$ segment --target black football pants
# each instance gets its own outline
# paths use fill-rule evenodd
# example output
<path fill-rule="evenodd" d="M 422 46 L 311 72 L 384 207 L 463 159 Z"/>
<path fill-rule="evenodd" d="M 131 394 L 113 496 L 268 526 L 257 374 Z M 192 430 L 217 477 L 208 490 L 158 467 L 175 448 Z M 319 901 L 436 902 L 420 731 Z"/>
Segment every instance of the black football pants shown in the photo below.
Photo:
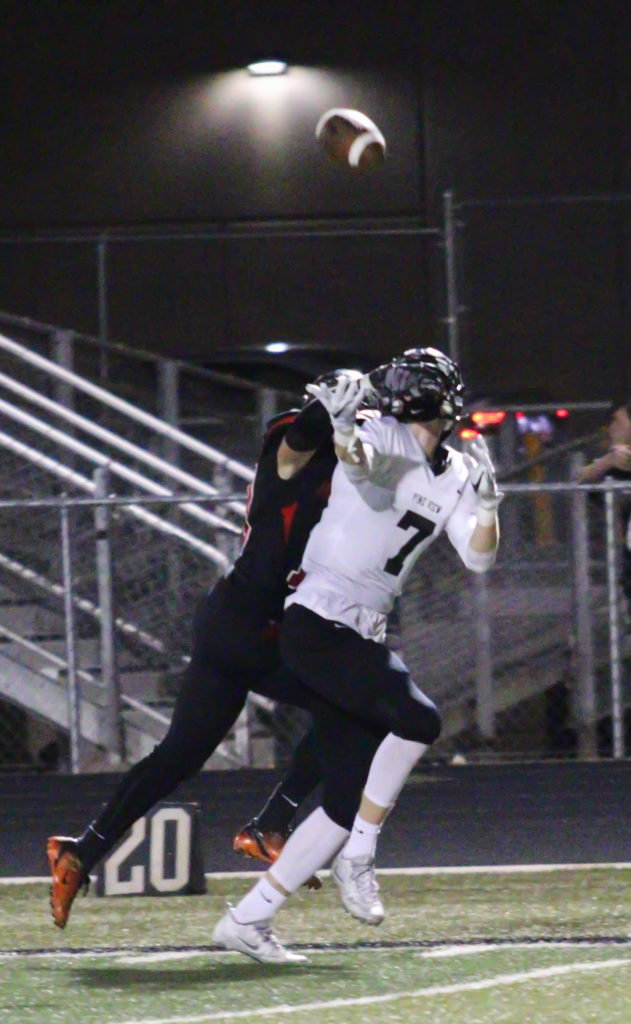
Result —
<path fill-rule="evenodd" d="M 339 820 L 339 796 L 341 788 L 345 790 L 345 801 L 353 800 L 358 804 L 376 746 L 387 733 L 392 732 L 405 739 L 430 744 L 440 735 L 441 721 L 437 709 L 412 682 L 404 663 L 384 645 L 365 639 L 348 627 L 329 621 L 296 603 L 287 609 L 281 631 L 281 652 L 287 665 L 313 693 L 312 712 L 321 759 L 323 782 L 322 807 L 335 820 Z"/>
<path fill-rule="evenodd" d="M 309 710 L 311 695 L 281 661 L 277 632 L 272 631 L 265 617 L 230 580 L 222 581 L 200 600 L 195 610 L 191 659 L 183 673 L 169 729 L 163 740 L 124 776 L 109 802 L 80 841 L 79 855 L 87 871 L 110 849 L 134 822 L 157 802 L 170 794 L 178 784 L 198 772 L 228 733 L 244 707 L 249 690 Z M 318 763 L 314 768 L 313 788 L 320 781 Z"/>

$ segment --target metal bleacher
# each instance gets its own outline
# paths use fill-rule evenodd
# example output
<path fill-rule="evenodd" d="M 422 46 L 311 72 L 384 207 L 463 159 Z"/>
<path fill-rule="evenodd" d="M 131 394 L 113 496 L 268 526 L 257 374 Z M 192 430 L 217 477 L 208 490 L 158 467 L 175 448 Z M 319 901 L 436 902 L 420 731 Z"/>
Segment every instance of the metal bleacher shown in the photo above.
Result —
<path fill-rule="evenodd" d="M 117 682 L 123 711 L 124 759 L 135 761 L 163 735 L 170 719 L 174 678 L 184 665 L 188 651 L 192 601 L 228 569 L 240 545 L 247 485 L 254 473 L 248 462 L 225 455 L 215 442 L 226 443 L 237 430 L 242 440 L 238 450 L 253 451 L 258 433 L 256 393 L 216 375 L 187 369 L 178 382 L 172 364 L 117 346 L 104 350 L 92 340 L 8 316 L 0 324 L 0 698 L 64 733 L 70 728 L 68 698 L 68 579 L 64 575 L 60 510 L 63 503 L 71 537 L 73 650 L 80 703 L 77 715 L 85 763 L 97 768 L 120 762 L 110 742 L 112 732 L 103 662 L 102 599 L 96 550 L 95 496 L 102 486 L 111 504 L 107 527 L 111 551 Z M 252 753 L 246 718 L 213 758 L 214 768 L 252 761 Z M 160 403 L 197 423 L 197 436 L 160 417 Z"/>

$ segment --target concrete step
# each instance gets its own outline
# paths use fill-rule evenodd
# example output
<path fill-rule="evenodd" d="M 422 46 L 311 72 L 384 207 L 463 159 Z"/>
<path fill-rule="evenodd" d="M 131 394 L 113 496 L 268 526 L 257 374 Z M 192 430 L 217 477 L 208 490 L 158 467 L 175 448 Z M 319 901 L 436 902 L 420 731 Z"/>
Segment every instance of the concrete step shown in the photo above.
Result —
<path fill-rule="evenodd" d="M 155 672 L 150 670 L 139 670 L 124 667 L 118 671 L 121 692 L 137 700 L 149 703 L 154 703 L 163 700 L 165 695 L 163 679 L 165 674 L 159 671 Z"/>
<path fill-rule="evenodd" d="M 65 683 L 9 658 L 0 651 L 0 696 L 64 730 L 69 731 L 68 693 Z M 101 688 L 83 682 L 80 689 L 79 716 L 81 738 L 96 747 L 106 749 L 109 741 L 103 709 L 107 697 Z M 127 760 L 131 763 L 150 752 L 167 731 L 168 723 L 160 723 L 143 713 L 137 711 L 124 713 L 123 720 L 126 737 Z M 169 705 L 156 707 L 170 720 L 171 709 Z"/>
<path fill-rule="evenodd" d="M 100 676 L 100 641 L 98 637 L 79 638 L 75 643 L 75 655 L 79 668 Z M 43 655 L 24 647 L 16 641 L 4 640 L 0 632 L 0 653 L 4 652 L 11 657 L 37 669 L 41 666 L 48 666 L 51 671 L 54 667 L 51 662 Z M 128 672 L 131 680 L 137 673 L 140 681 L 144 676 L 148 692 L 157 683 L 149 681 L 151 675 L 155 675 L 156 680 L 160 679 L 163 673 L 138 667 L 138 661 L 132 653 L 122 648 L 117 653 L 118 667 L 122 677 Z M 63 634 L 43 634 L 35 640 L 28 636 L 24 638 L 35 643 L 40 648 L 66 661 L 66 640 Z M 143 685 L 139 681 L 138 686 Z"/>
<path fill-rule="evenodd" d="M 42 652 L 37 651 L 27 648 L 16 642 L 0 643 L 0 653 L 9 659 L 25 666 L 50 678 L 56 678 L 60 672 L 64 672 L 64 668 L 58 666 L 45 656 L 45 650 L 65 661 L 66 657 L 66 648 L 65 639 L 59 638 L 49 638 L 38 642 L 38 647 L 42 648 Z M 78 667 L 89 672 L 94 670 L 97 676 L 99 670 L 100 654 L 98 640 L 89 638 L 77 640 L 75 647 L 75 651 Z"/>
<path fill-rule="evenodd" d="M 25 603 L 5 600 L 0 602 L 0 627 L 4 627 L 27 638 L 40 636 L 55 635 L 63 636 L 64 624 L 62 616 L 36 603 L 31 602 Z"/>
<path fill-rule="evenodd" d="M 0 602 L 5 603 L 20 602 L 21 598 L 18 584 L 14 586 L 4 583 L 0 583 Z"/>

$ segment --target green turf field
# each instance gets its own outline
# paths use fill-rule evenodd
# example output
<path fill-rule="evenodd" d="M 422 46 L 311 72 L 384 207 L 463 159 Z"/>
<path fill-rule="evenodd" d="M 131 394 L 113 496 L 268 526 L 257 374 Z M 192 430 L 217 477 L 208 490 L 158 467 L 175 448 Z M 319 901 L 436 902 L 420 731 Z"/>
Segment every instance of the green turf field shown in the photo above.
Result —
<path fill-rule="evenodd" d="M 67 1024 L 201 1024 L 213 1021 L 287 1021 L 296 1024 L 371 1024 L 376 1021 L 438 1024 L 631 1024 L 631 869 L 591 870 L 509 874 L 384 875 L 381 879 L 387 918 L 378 930 L 362 926 L 343 912 L 328 877 L 321 892 L 301 891 L 277 917 L 277 934 L 288 944 L 307 953 L 309 963 L 282 967 L 263 966 L 238 954 L 218 951 L 211 946 L 211 930 L 229 899 L 236 901 L 252 882 L 241 878 L 208 880 L 208 895 L 164 898 L 78 898 L 66 931 L 57 931 L 48 917 L 47 888 L 41 884 L 0 886 L 0 1020 L 5 1024 Z"/>

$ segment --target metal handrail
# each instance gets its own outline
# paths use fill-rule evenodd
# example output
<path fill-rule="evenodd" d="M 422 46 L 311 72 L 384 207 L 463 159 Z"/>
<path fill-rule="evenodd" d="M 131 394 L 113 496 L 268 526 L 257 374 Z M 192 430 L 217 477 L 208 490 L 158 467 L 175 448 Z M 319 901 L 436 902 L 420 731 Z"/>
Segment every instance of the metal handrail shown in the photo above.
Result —
<path fill-rule="evenodd" d="M 164 475 L 194 490 L 211 497 L 220 497 L 220 491 L 213 486 L 115 433 L 86 418 L 65 406 L 47 397 L 3 373 L 0 373 L 0 385 L 40 407 L 65 420 L 70 424 L 116 448 Z M 233 510 L 241 515 L 245 514 L 245 504 L 234 500 L 230 505 Z"/>
<path fill-rule="evenodd" d="M 166 487 L 102 453 L 19 408 L 0 398 L 0 412 L 74 453 L 79 455 L 96 465 L 105 467 L 113 474 L 155 495 L 170 496 L 172 492 Z M 183 502 L 180 508 L 206 524 L 240 536 L 241 529 L 229 521 L 194 505 Z"/>
<path fill-rule="evenodd" d="M 24 649 L 34 653 L 60 670 L 67 670 L 68 664 L 66 660 L 38 644 L 28 640 L 5 626 L 0 621 L 0 635 L 8 638 L 11 642 Z M 171 717 L 157 711 L 144 702 L 121 693 L 121 701 L 127 706 L 142 713 L 161 724 L 166 726 L 170 725 Z M 77 669 L 77 677 L 86 682 L 97 687 L 101 685 L 99 681 L 93 674 L 81 669 Z M 8 656 L 0 648 L 0 655 Z"/>
<path fill-rule="evenodd" d="M 22 563 L 0 551 L 0 567 L 26 583 L 33 586 L 42 591 L 57 598 L 62 598 L 64 594 L 64 588 L 62 584 L 53 581 L 42 574 L 26 566 Z M 124 635 L 136 641 L 148 649 L 160 654 L 166 654 L 166 648 L 164 642 L 150 633 L 119 617 L 115 621 L 116 628 Z M 97 621 L 101 621 L 101 611 L 97 604 L 87 598 L 74 595 L 73 600 L 74 607 Z M 181 662 L 186 663 L 184 657 Z"/>
<path fill-rule="evenodd" d="M 254 479 L 254 470 L 240 461 L 231 458 L 149 413 L 78 375 L 41 356 L 22 345 L 0 334 L 0 348 L 7 352 L 87 394 L 108 406 L 149 428 L 158 434 L 178 444 L 240 478 L 249 481 Z"/>
<path fill-rule="evenodd" d="M 95 494 L 96 487 L 93 481 L 12 437 L 4 432 L 0 431 L 0 445 L 77 488 Z M 218 548 L 201 540 L 190 533 L 152 513 L 146 511 L 137 504 L 131 504 L 125 508 L 127 512 L 162 533 L 177 538 L 225 570 L 229 569 L 232 563 Z"/>
<path fill-rule="evenodd" d="M 0 636 L 6 637 L 13 643 L 26 650 L 36 654 L 56 667 L 62 670 L 67 669 L 67 661 L 41 645 L 27 639 L 14 631 L 10 629 L 0 622 Z M 90 673 L 79 668 L 77 671 L 77 677 L 87 682 L 96 686 L 100 685 L 97 679 Z M 0 648 L 0 654 L 7 656 L 5 652 Z"/>
<path fill-rule="evenodd" d="M 76 341 L 104 352 L 113 353 L 131 360 L 147 362 L 156 365 L 166 362 L 172 363 L 191 377 L 225 386 L 230 386 L 242 391 L 256 393 L 260 392 L 261 385 L 235 373 L 221 370 L 216 370 L 184 360 L 158 355 L 154 352 L 109 339 L 107 340 L 72 329 L 68 329 L 27 317 L 0 311 L 0 324 L 45 336 L 48 340 L 52 335 L 66 334 Z M 274 389 L 279 396 L 294 401 L 296 397 L 295 392 L 279 389 Z M 4 240 L 0 237 L 0 243 Z"/>

